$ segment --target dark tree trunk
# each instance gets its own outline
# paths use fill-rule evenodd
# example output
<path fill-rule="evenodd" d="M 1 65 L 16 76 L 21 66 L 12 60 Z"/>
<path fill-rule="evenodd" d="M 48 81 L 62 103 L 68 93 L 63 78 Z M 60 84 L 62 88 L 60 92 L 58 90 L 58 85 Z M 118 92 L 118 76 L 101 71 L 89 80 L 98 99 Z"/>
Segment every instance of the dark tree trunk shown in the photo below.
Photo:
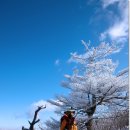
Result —
<path fill-rule="evenodd" d="M 92 130 L 92 120 L 90 120 L 85 124 L 87 129 L 88 130 Z"/>
<path fill-rule="evenodd" d="M 87 130 L 92 130 L 92 125 L 93 119 L 92 119 L 94 112 L 95 114 L 96 106 L 96 99 L 94 95 L 92 95 L 92 100 L 91 104 L 92 102 L 91 106 L 93 106 L 89 108 L 86 113 L 87 113 L 89 120 L 85 123 Z"/>
<path fill-rule="evenodd" d="M 34 125 L 40 121 L 40 119 L 37 119 L 38 112 L 42 109 L 45 109 L 47 107 L 45 106 L 46 107 L 40 106 L 39 106 L 35 112 L 32 122 L 28 121 L 30 125 L 29 129 L 25 128 L 23 127 L 25 126 L 22 126 L 22 130 L 34 130 Z"/>
<path fill-rule="evenodd" d="M 37 119 L 38 112 L 42 109 L 46 108 L 46 106 L 44 107 L 40 106 L 42 107 L 38 107 L 38 108 L 35 112 L 34 117 L 32 122 L 29 121 L 30 126 L 29 130 L 34 130 L 34 125 L 40 121 L 40 119 Z"/>

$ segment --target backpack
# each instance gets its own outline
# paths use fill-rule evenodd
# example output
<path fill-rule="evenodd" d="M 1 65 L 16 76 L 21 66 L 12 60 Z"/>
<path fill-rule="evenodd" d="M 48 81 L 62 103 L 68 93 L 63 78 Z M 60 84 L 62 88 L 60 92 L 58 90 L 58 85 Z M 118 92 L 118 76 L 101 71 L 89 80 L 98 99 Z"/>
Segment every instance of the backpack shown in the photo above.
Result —
<path fill-rule="evenodd" d="M 69 128 L 73 125 L 74 121 L 74 118 L 70 119 L 68 116 L 64 115 L 61 119 L 60 123 L 60 127 L 64 119 L 65 121 L 66 119 L 67 125 L 66 123 L 65 129 L 69 130 Z"/>

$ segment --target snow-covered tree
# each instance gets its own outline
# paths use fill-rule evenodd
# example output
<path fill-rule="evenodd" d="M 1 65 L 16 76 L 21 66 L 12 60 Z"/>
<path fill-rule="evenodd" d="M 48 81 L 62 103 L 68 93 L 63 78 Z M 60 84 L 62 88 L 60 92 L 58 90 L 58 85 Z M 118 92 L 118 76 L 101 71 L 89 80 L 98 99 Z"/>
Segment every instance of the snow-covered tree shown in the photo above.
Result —
<path fill-rule="evenodd" d="M 60 108 L 56 110 L 56 113 L 60 114 L 61 112 L 65 110 L 69 107 L 71 107 L 76 110 L 76 114 L 78 122 L 78 127 L 79 125 L 80 129 L 84 129 L 91 130 L 92 128 L 92 123 L 93 119 L 97 118 L 108 117 L 116 110 L 117 111 L 122 111 L 128 108 L 128 68 L 126 68 L 117 73 L 116 69 L 119 63 L 114 63 L 111 58 L 112 54 L 120 52 L 120 50 L 123 48 L 119 45 L 102 42 L 99 46 L 95 47 L 88 47 L 91 46 L 83 41 L 82 42 L 85 48 L 85 53 L 81 54 L 73 53 L 71 53 L 71 57 L 68 61 L 75 62 L 77 66 L 78 67 L 74 70 L 72 75 L 65 75 L 66 81 L 62 82 L 62 86 L 67 88 L 70 89 L 70 93 L 66 96 L 65 95 L 61 95 L 56 97 L 56 102 L 51 100 L 49 100 L 49 102 L 59 107 Z M 54 124 L 53 120 L 51 123 Z"/>
<path fill-rule="evenodd" d="M 57 119 L 51 118 L 51 120 L 47 120 L 46 123 L 45 121 L 46 127 L 42 129 L 46 130 L 59 130 L 60 125 L 60 121 L 55 120 Z"/>

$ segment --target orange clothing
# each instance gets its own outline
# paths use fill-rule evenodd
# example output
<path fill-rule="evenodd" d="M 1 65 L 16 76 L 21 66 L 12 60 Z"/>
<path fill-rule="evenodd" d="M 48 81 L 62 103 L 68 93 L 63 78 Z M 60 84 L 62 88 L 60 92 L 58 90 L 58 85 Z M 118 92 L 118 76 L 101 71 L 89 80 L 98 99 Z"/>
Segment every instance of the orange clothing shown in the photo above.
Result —
<path fill-rule="evenodd" d="M 66 126 L 68 123 L 66 119 L 64 119 L 61 124 L 60 129 L 61 130 L 78 130 L 75 120 L 74 122 L 71 126 L 70 125 L 68 129 L 66 129 Z"/>
<path fill-rule="evenodd" d="M 65 130 L 66 124 L 67 126 L 67 121 L 65 120 L 63 120 L 60 127 L 60 130 Z"/>
<path fill-rule="evenodd" d="M 71 126 L 70 130 L 78 130 L 76 122 L 74 120 L 74 124 Z"/>

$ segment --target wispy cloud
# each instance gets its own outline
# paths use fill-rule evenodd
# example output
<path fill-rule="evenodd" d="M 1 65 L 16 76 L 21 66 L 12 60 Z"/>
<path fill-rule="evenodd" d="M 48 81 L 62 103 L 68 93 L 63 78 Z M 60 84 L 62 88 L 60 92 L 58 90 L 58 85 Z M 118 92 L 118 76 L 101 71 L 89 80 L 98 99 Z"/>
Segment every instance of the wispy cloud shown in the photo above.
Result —
<path fill-rule="evenodd" d="M 44 100 L 40 100 L 31 104 L 29 109 L 28 110 L 28 114 L 27 112 L 29 120 L 33 120 L 32 119 L 34 115 L 34 113 L 38 106 L 45 106 L 46 104 L 46 108 L 42 110 L 38 113 L 38 117 L 40 120 L 40 122 L 38 123 L 42 124 L 43 127 L 45 127 L 45 122 L 51 118 L 52 117 L 55 119 L 59 119 L 59 116 L 57 114 L 56 115 L 54 111 L 56 110 L 56 106 L 55 106 L 48 102 Z"/>
<path fill-rule="evenodd" d="M 9 128 L 3 127 L 1 128 L 0 129 L 1 130 L 18 130 L 22 128 Z"/>
<path fill-rule="evenodd" d="M 13 117 L 10 122 L 16 125 L 9 126 L 11 127 L 9 128 L 2 127 L 1 126 L 2 130 L 16 130 L 20 129 L 16 127 L 20 127 L 21 130 L 22 126 L 26 127 L 27 129 L 29 126 L 28 120 L 31 121 L 32 121 L 34 114 L 35 110 L 39 107 L 37 106 L 45 106 L 46 104 L 46 108 L 42 110 L 38 113 L 38 118 L 41 120 L 40 123 L 43 122 L 43 123 L 47 120 L 51 118 L 49 117 L 54 117 L 56 120 L 58 117 L 54 112 L 56 108 L 57 107 L 48 102 L 44 100 L 41 100 L 37 101 L 29 105 L 24 112 L 17 114 L 13 115 Z M 17 124 L 14 123 L 17 122 Z"/>
<path fill-rule="evenodd" d="M 121 0 L 102 0 L 102 2 L 103 8 L 109 7 L 108 6 L 120 1 Z"/>
<path fill-rule="evenodd" d="M 29 118 L 32 118 L 34 114 L 34 112 L 37 108 L 39 106 L 46 106 L 46 107 L 43 111 L 39 112 L 42 114 L 43 113 L 48 113 L 48 116 L 50 112 L 54 112 L 54 111 L 56 108 L 57 107 L 44 100 L 40 100 L 36 102 L 35 102 L 32 104 L 31 105 L 28 110 L 27 115 Z"/>
<path fill-rule="evenodd" d="M 53 110 L 57 107 L 48 102 L 44 100 L 40 100 L 40 101 L 33 103 L 34 108 L 35 107 L 40 106 L 46 106 L 45 112 L 46 111 L 55 111 Z"/>
<path fill-rule="evenodd" d="M 126 41 L 128 38 L 128 1 L 126 0 L 102 0 L 102 6 L 104 9 L 108 9 L 106 8 L 113 5 L 113 4 L 117 4 L 117 8 L 118 8 L 119 15 L 117 15 L 115 14 L 116 19 L 114 19 L 115 20 L 111 26 L 103 32 L 101 33 L 100 38 L 101 42 L 102 40 L 106 40 L 108 38 L 113 41 L 115 41 L 119 43 L 126 42 Z M 112 20 L 114 20 L 112 19 L 110 19 Z"/>
<path fill-rule="evenodd" d="M 58 69 L 58 72 L 61 72 L 62 71 L 61 60 L 57 59 L 56 59 L 54 63 L 56 67 L 57 65 Z"/>
<path fill-rule="evenodd" d="M 55 60 L 55 65 L 58 66 L 60 65 L 60 60 L 58 59 Z"/>

